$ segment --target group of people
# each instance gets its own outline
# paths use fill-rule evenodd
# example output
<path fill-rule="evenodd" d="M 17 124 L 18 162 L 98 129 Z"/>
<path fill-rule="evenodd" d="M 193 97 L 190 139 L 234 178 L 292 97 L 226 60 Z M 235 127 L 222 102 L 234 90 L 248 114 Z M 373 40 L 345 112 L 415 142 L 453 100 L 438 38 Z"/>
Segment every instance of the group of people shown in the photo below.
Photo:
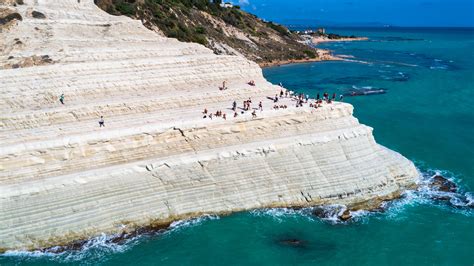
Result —
<path fill-rule="evenodd" d="M 305 95 L 301 93 L 296 96 L 292 96 L 292 92 L 290 91 L 281 89 L 279 94 L 276 94 L 272 101 L 276 104 L 273 107 L 274 110 L 284 109 L 288 108 L 287 105 L 282 104 L 278 105 L 279 98 L 287 97 L 291 96 L 296 100 L 296 107 L 303 107 L 303 103 L 308 103 L 309 99 L 309 95 Z M 326 91 L 321 99 L 319 92 L 317 95 L 315 103 L 310 103 L 310 108 L 315 108 L 322 107 L 323 100 L 327 103 L 332 103 L 336 98 L 336 93 L 333 93 L 331 98 Z M 212 120 L 213 116 L 217 117 L 222 117 L 225 121 L 227 118 L 226 114 L 219 110 L 214 113 L 209 113 L 207 109 L 204 109 L 203 114 L 203 119 L 208 117 Z M 251 97 L 247 100 L 243 101 L 243 111 L 240 113 L 244 114 L 244 111 L 248 111 L 252 109 L 251 105 L 252 103 Z M 235 100 L 232 104 L 232 110 L 234 113 L 234 118 L 238 116 L 237 109 L 237 104 Z M 103 115 L 101 116 L 98 122 L 100 127 L 105 127 L 105 123 Z M 59 97 L 60 103 L 64 105 L 65 96 L 63 92 Z M 258 105 L 258 110 L 263 112 L 263 103 L 260 101 Z M 257 118 L 256 109 L 254 109 L 251 114 L 252 114 L 252 118 Z M 223 86 L 218 89 L 223 90 L 227 89 L 225 80 L 222 85 Z M 255 81 L 252 80 L 247 83 L 252 86 L 255 86 Z M 339 100 L 342 101 L 343 99 L 343 95 L 340 95 Z"/>
<path fill-rule="evenodd" d="M 301 93 L 296 95 L 291 91 L 284 89 L 281 83 L 280 84 L 281 90 L 273 98 L 269 97 L 267 98 L 272 100 L 274 104 L 273 106 L 273 110 L 286 109 L 289 107 L 285 104 L 277 104 L 283 97 L 290 97 L 296 101 L 296 107 L 303 107 L 304 103 L 309 103 L 309 107 L 314 108 L 322 107 L 323 102 L 330 103 L 336 100 L 337 93 L 333 93 L 331 98 L 328 92 L 324 92 L 323 97 L 320 97 L 320 93 L 317 94 L 314 102 L 310 102 L 310 98 L 309 95 Z M 252 102 L 251 98 L 247 99 L 249 100 L 244 100 L 242 109 L 241 114 L 243 114 L 247 111 L 252 110 L 251 106 Z M 253 119 L 257 117 L 256 110 L 263 111 L 263 103 L 260 101 L 257 108 L 253 108 L 252 115 Z M 232 106 L 232 110 L 234 113 L 234 117 L 237 117 L 239 115 L 237 111 L 237 102 L 233 100 Z M 223 111 L 219 111 L 213 116 L 218 116 L 226 119 L 226 115 L 221 112 Z M 207 114 L 207 109 L 205 109 L 203 113 L 204 113 L 204 118 L 208 117 L 212 119 L 213 114 Z M 247 84 L 251 86 L 255 86 L 255 80 L 250 80 Z M 227 89 L 225 80 L 221 88 L 220 86 L 220 90 Z M 343 101 L 343 95 L 340 95 L 338 100 Z"/>
<path fill-rule="evenodd" d="M 216 111 L 216 113 L 209 113 L 206 107 L 203 112 L 203 118 L 207 118 L 208 116 L 212 121 L 213 117 L 222 117 L 225 121 L 227 118 L 227 117 L 226 113 L 224 113 L 220 110 Z"/>
<path fill-rule="evenodd" d="M 329 95 L 326 91 L 323 95 L 322 101 L 323 100 L 327 102 L 327 103 L 331 103 L 331 102 L 336 100 L 336 95 L 337 97 L 336 93 L 333 93 L 332 97 L 329 97 Z M 320 95 L 318 92 L 316 99 L 316 101 L 317 101 L 321 100 Z M 339 100 L 342 101 L 344 97 L 342 94 L 339 96 Z"/>
<path fill-rule="evenodd" d="M 248 100 L 243 101 L 243 108 L 246 112 L 247 111 L 251 109 L 251 105 L 252 101 L 250 97 Z"/>

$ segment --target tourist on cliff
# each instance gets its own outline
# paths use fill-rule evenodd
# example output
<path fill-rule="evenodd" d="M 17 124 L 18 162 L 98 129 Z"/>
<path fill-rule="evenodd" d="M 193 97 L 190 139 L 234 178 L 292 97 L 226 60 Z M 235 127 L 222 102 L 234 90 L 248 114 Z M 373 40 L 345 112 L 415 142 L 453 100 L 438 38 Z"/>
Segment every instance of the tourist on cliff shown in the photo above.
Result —
<path fill-rule="evenodd" d="M 257 118 L 256 112 L 255 109 L 252 113 L 252 118 Z"/>
<path fill-rule="evenodd" d="M 280 98 L 282 98 L 284 94 L 283 90 L 281 90 L 280 93 Z"/>
<path fill-rule="evenodd" d="M 224 114 L 226 113 L 222 114 L 222 117 L 225 121 L 226 119 L 226 114 Z"/>
<path fill-rule="evenodd" d="M 258 107 L 259 105 L 259 110 L 262 111 L 263 111 L 263 105 L 261 101 L 260 100 Z"/>
<path fill-rule="evenodd" d="M 221 90 L 226 90 L 227 89 L 226 85 L 226 81 L 223 81 L 222 87 L 218 88 Z"/>
<path fill-rule="evenodd" d="M 103 118 L 103 116 L 101 116 L 99 122 L 98 120 L 99 126 L 100 127 L 105 127 L 105 122 Z"/>
<path fill-rule="evenodd" d="M 344 96 L 341 94 L 339 98 L 340 101 L 343 101 Z"/>
<path fill-rule="evenodd" d="M 64 93 L 62 93 L 59 98 L 59 101 L 62 102 L 60 103 L 64 105 L 64 97 L 65 99 Z"/>
<path fill-rule="evenodd" d="M 320 98 L 320 94 L 318 93 L 316 98 L 317 102 Z"/>
<path fill-rule="evenodd" d="M 274 102 L 275 103 L 279 102 L 278 101 L 278 95 L 275 95 Z"/>
<path fill-rule="evenodd" d="M 336 98 L 336 93 L 333 93 L 332 100 L 335 100 Z"/>
<path fill-rule="evenodd" d="M 235 111 L 237 107 L 237 104 L 235 100 L 232 104 L 232 110 Z"/>
<path fill-rule="evenodd" d="M 238 113 L 236 112 L 234 112 L 234 118 L 238 116 Z"/>

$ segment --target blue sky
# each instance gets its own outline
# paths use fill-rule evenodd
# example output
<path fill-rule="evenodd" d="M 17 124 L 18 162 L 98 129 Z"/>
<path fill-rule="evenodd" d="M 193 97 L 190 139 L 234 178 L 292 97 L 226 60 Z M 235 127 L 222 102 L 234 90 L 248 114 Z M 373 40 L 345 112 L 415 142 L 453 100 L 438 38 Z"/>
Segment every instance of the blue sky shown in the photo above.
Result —
<path fill-rule="evenodd" d="M 474 0 L 291 0 L 233 0 L 234 3 L 238 3 L 243 9 L 265 19 L 282 23 L 307 22 L 314 22 L 318 24 L 342 25 L 375 23 L 382 24 L 388 24 L 396 26 L 439 26 L 474 27 Z"/>

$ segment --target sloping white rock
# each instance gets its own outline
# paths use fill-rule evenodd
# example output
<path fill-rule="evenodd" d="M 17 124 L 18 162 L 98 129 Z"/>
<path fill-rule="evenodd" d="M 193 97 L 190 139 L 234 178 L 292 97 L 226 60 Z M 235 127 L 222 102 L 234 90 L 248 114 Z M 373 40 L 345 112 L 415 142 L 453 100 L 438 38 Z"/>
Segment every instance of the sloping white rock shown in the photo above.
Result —
<path fill-rule="evenodd" d="M 41 248 L 98 235 L 102 232 L 115 233 L 154 223 L 163 223 L 204 213 L 222 213 L 266 207 L 287 206 L 307 206 L 328 203 L 354 203 L 394 197 L 403 189 L 414 184 L 417 172 L 413 164 L 402 156 L 379 145 L 374 141 L 371 128 L 360 124 L 352 115 L 352 106 L 344 103 L 325 104 L 322 108 L 297 108 L 290 98 L 282 98 L 279 104 L 289 105 L 287 109 L 271 110 L 274 102 L 267 100 L 282 89 L 264 80 L 260 67 L 238 56 L 217 56 L 202 46 L 162 37 L 144 28 L 139 21 L 109 15 L 98 9 L 91 0 L 25 0 L 25 5 L 0 5 L 20 14 L 22 18 L 0 32 L 0 92 L 0 250 Z M 251 96 L 254 108 L 262 100 L 265 109 L 254 120 L 248 111 L 234 118 L 230 106 L 235 99 L 240 107 Z M 219 117 L 202 119 L 204 107 L 213 112 L 220 110 L 227 114 L 227 121 Z M 105 118 L 106 128 L 99 128 L 97 121 L 102 114 Z M 33 18 L 32 11 L 42 12 L 45 19 Z M 65 93 L 65 105 L 59 104 L 58 95 Z M 227 80 L 228 90 L 217 90 Z M 257 87 L 246 85 L 249 80 L 255 80 Z"/>

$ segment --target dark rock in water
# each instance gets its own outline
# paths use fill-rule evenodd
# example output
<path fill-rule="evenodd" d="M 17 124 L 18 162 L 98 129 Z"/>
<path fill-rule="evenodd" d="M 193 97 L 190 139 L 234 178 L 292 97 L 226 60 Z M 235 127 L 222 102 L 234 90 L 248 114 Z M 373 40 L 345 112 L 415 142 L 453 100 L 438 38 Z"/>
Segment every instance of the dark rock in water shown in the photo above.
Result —
<path fill-rule="evenodd" d="M 342 221 L 346 221 L 352 218 L 351 214 L 349 210 L 345 210 L 339 217 Z"/>
<path fill-rule="evenodd" d="M 279 243 L 284 245 L 297 247 L 301 247 L 305 246 L 306 242 L 306 241 L 301 240 L 297 239 L 282 239 L 284 240 L 280 240 Z"/>
<path fill-rule="evenodd" d="M 42 252 L 54 253 L 58 254 L 67 251 L 72 251 L 70 250 L 76 251 L 81 250 L 83 247 L 87 242 L 86 240 L 79 240 L 72 242 L 67 245 L 62 246 L 58 246 L 44 249 L 41 249 Z"/>
<path fill-rule="evenodd" d="M 36 11 L 32 11 L 32 17 L 34 18 L 41 19 L 45 19 L 46 17 L 43 13 Z"/>
<path fill-rule="evenodd" d="M 442 201 L 447 201 L 451 200 L 451 197 L 446 195 L 435 195 L 431 196 L 432 199 Z"/>
<path fill-rule="evenodd" d="M 319 218 L 325 218 L 336 217 L 343 207 L 341 206 L 317 206 L 319 207 L 315 207 L 312 211 L 312 214 Z"/>
<path fill-rule="evenodd" d="M 313 209 L 312 214 L 317 217 L 320 218 L 326 218 L 326 216 L 325 209 L 321 207 L 317 207 Z"/>
<path fill-rule="evenodd" d="M 336 217 L 342 221 L 346 221 L 352 218 L 350 211 L 343 206 L 328 206 L 324 207 L 316 207 L 312 210 L 312 214 L 319 218 L 336 218 Z"/>
<path fill-rule="evenodd" d="M 440 175 L 434 175 L 436 176 L 432 177 L 432 181 L 430 185 L 430 187 L 443 192 L 457 192 L 457 187 L 455 183 L 447 179 Z"/>

